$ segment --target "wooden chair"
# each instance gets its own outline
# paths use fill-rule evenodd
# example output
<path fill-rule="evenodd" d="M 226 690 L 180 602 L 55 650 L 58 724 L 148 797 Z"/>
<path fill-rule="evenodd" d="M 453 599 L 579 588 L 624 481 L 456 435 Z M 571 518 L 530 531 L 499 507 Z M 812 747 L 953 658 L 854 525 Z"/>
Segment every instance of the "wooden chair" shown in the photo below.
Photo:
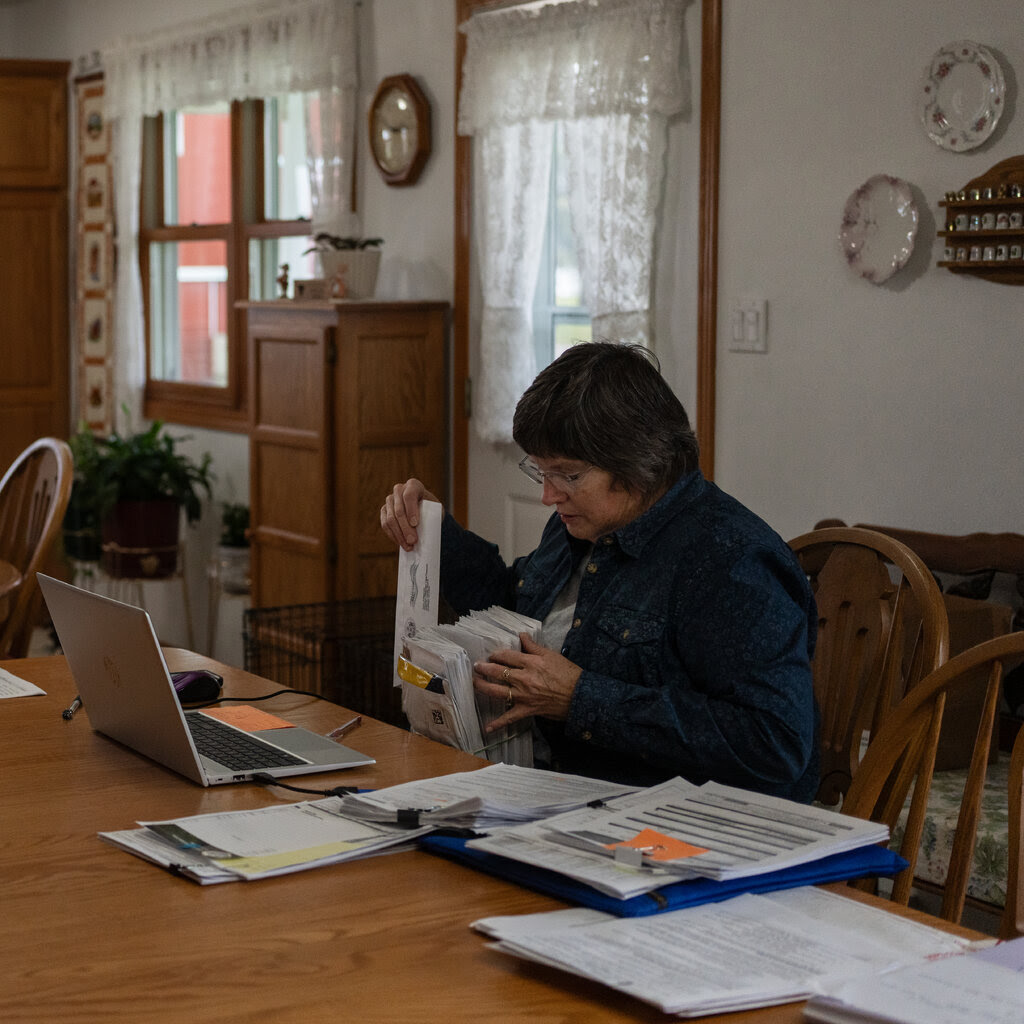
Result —
<path fill-rule="evenodd" d="M 904 693 L 946 660 L 948 649 L 948 623 L 940 589 L 922 561 L 905 545 L 880 533 L 856 527 L 818 529 L 789 541 L 810 581 L 818 609 L 818 636 L 812 667 L 815 694 L 820 710 L 820 738 L 821 774 L 817 800 L 825 805 L 839 806 L 858 768 L 865 736 L 873 736 Z"/>
<path fill-rule="evenodd" d="M 987 674 L 985 697 L 957 821 L 957 826 L 942 896 L 941 917 L 958 922 L 963 912 L 988 758 L 989 745 L 998 707 L 1003 673 L 1024 660 L 1024 630 L 986 641 L 954 657 L 914 685 L 873 736 L 843 802 L 842 812 L 895 826 L 912 786 L 913 795 L 899 852 L 910 864 L 895 880 L 891 899 L 906 905 L 912 887 L 946 695 L 962 685 L 972 685 L 980 666 Z M 1018 753 L 1017 813 L 1020 809 L 1019 769 L 1024 747 Z"/>
<path fill-rule="evenodd" d="M 3 597 L 6 615 L 0 607 L 0 658 L 18 658 L 26 655 L 41 596 L 36 579 L 36 571 L 42 568 L 60 532 L 72 485 L 73 463 L 70 448 L 63 440 L 42 437 L 22 452 L 0 480 L 0 560 L 13 584 Z"/>
<path fill-rule="evenodd" d="M 1000 938 L 1007 939 L 1024 935 L 1024 866 L 1021 861 L 1024 856 L 1024 777 L 1024 728 L 1018 732 L 1011 755 L 1008 778 L 1008 838 L 1006 899 L 1000 931 Z"/>

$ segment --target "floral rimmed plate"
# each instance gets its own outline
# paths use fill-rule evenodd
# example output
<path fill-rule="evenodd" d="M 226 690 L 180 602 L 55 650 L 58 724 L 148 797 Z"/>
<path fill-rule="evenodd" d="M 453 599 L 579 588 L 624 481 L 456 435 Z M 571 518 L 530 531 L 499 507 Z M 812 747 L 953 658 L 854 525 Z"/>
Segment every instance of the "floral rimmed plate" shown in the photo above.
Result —
<path fill-rule="evenodd" d="M 880 284 L 906 265 L 913 251 L 919 218 L 917 206 L 908 182 L 890 175 L 881 174 L 873 176 L 852 193 L 845 204 L 840 234 L 843 251 L 852 270 L 873 283 Z"/>
<path fill-rule="evenodd" d="M 998 62 L 988 49 L 976 43 L 964 40 L 948 44 L 936 52 L 927 68 L 921 90 L 920 114 L 923 127 L 934 143 L 949 151 L 965 151 L 981 145 L 994 131 L 1004 107 L 1005 85 L 1002 71 Z"/>

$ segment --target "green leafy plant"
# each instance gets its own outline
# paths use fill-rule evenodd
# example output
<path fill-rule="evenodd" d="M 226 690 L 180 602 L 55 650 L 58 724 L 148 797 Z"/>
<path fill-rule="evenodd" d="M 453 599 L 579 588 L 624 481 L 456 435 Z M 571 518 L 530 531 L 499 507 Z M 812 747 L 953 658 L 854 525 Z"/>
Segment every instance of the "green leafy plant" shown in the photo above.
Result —
<path fill-rule="evenodd" d="M 96 437 L 83 425 L 70 441 L 76 467 L 71 501 L 84 511 L 91 510 L 99 524 L 118 502 L 172 499 L 184 508 L 188 523 L 198 521 L 202 511 L 201 496 L 210 497 L 213 474 L 210 468 L 211 456 L 206 452 L 198 462 L 178 451 L 177 446 L 185 437 L 174 437 L 164 432 L 162 421 L 155 421 L 146 430 L 128 435 L 114 433 L 107 437 Z"/>
<path fill-rule="evenodd" d="M 227 547 L 243 548 L 249 546 L 249 540 L 247 532 L 250 524 L 250 510 L 248 505 L 240 503 L 231 503 L 225 502 L 222 507 L 222 529 L 220 539 L 220 545 Z"/>
<path fill-rule="evenodd" d="M 304 251 L 303 255 L 313 252 L 328 252 L 342 250 L 361 250 L 369 248 L 378 248 L 383 245 L 383 238 L 365 238 L 353 236 L 340 236 L 325 232 L 318 232 L 313 237 L 314 245 Z"/>

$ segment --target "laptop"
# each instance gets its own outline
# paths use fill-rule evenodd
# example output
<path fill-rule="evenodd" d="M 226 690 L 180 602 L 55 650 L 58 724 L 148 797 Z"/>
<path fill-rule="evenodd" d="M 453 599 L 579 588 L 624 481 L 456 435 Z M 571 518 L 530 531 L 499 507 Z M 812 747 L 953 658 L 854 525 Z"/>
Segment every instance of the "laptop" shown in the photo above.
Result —
<path fill-rule="evenodd" d="M 37 578 L 86 713 L 92 728 L 203 786 L 247 781 L 257 774 L 286 777 L 374 764 L 376 760 L 301 727 L 281 727 L 248 732 L 197 711 L 183 711 L 150 617 L 143 609 L 102 596 L 38 573 Z"/>

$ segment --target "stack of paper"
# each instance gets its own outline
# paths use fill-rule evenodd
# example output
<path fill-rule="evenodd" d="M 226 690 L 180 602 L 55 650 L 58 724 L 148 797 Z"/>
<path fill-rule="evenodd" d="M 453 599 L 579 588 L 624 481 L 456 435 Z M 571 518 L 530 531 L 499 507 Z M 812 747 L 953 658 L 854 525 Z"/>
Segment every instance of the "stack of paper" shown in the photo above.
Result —
<path fill-rule="evenodd" d="M 528 767 L 533 763 L 531 720 L 521 720 L 493 735 L 486 733 L 486 725 L 506 712 L 505 702 L 476 692 L 473 686 L 473 662 L 488 660 L 493 652 L 504 649 L 521 650 L 520 632 L 537 638 L 542 623 L 499 606 L 460 617 L 457 623 L 417 628 L 414 634 L 404 637 L 398 659 L 397 675 L 403 685 L 403 708 L 413 731 L 443 743 L 496 761 Z"/>
<path fill-rule="evenodd" d="M 743 895 L 724 902 L 664 913 L 653 917 L 621 919 L 588 909 L 479 920 L 472 926 L 495 940 L 494 949 L 552 966 L 604 984 L 684 1018 L 795 1001 L 847 978 L 872 974 L 899 963 L 963 951 L 965 941 L 886 912 L 812 887 L 764 895 Z"/>
<path fill-rule="evenodd" d="M 606 806 L 586 807 L 544 820 L 527 828 L 504 829 L 466 844 L 471 848 L 559 872 L 623 900 L 681 879 L 698 878 L 725 880 L 768 873 L 888 840 L 887 826 L 816 807 L 712 783 L 697 786 L 679 778 L 608 801 Z"/>
<path fill-rule="evenodd" d="M 421 502 L 418 545 L 411 552 L 399 551 L 395 630 L 395 685 L 402 688 L 402 706 L 413 732 L 488 759 L 526 767 L 533 765 L 532 720 L 523 720 L 489 735 L 485 727 L 506 712 L 505 701 L 477 693 L 472 684 L 472 663 L 488 660 L 493 652 L 503 649 L 520 650 L 520 632 L 537 639 L 542 625 L 538 620 L 498 606 L 464 615 L 455 625 L 439 624 L 437 610 L 442 508 L 437 502 Z"/>
<path fill-rule="evenodd" d="M 358 821 L 342 813 L 342 797 L 329 798 L 241 811 L 206 814 L 162 821 L 141 822 L 138 829 L 98 833 L 101 839 L 202 884 L 239 880 L 253 880 L 350 860 L 409 845 L 430 828 L 407 828 L 392 824 Z"/>
<path fill-rule="evenodd" d="M 493 764 L 478 770 L 411 782 L 371 792 L 349 795 L 342 798 L 343 812 L 351 817 L 373 822 L 416 821 L 438 827 L 484 829 L 542 818 L 597 800 L 605 800 L 631 792 L 631 787 L 589 778 L 502 764 Z"/>
<path fill-rule="evenodd" d="M 804 1011 L 805 1019 L 823 1024 L 972 1024 L 983 1021 L 987 1024 L 1019 1024 L 1024 1017 L 1024 937 L 989 948 L 957 957 L 921 962 L 878 975 L 862 976 L 821 987 L 825 991 L 811 999 Z"/>

